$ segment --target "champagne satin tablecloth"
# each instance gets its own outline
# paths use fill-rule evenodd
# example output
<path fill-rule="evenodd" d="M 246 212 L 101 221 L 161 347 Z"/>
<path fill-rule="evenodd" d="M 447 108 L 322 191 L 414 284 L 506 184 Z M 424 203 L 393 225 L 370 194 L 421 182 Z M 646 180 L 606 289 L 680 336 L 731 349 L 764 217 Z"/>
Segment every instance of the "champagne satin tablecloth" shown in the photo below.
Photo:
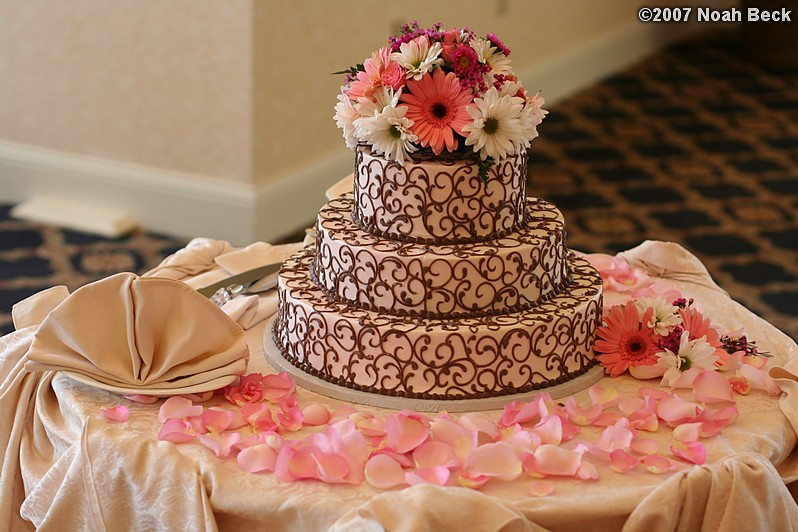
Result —
<path fill-rule="evenodd" d="M 26 373 L 21 366 L 37 326 L 31 326 L 0 338 L 0 447 L 4 449 L 0 513 L 0 528 L 56 530 L 537 530 L 785 530 L 798 528 L 798 508 L 785 485 L 798 480 L 797 454 L 798 394 L 787 380 L 782 387 L 788 391 L 775 399 L 758 390 L 736 398 L 741 416 L 706 443 L 708 454 L 706 466 L 693 466 L 680 462 L 673 472 L 657 475 L 639 468 L 628 474 L 615 473 L 608 465 L 599 464 L 600 481 L 554 478 L 555 493 L 541 498 L 530 493 L 528 476 L 509 482 L 491 481 L 479 491 L 456 487 L 421 486 L 383 491 L 368 486 L 329 485 L 314 481 L 282 483 L 271 474 L 252 474 L 241 471 L 233 458 L 219 460 L 204 446 L 157 441 L 159 403 L 148 405 L 124 402 L 117 396 L 53 372 Z M 744 325 L 747 335 L 774 355 L 769 364 L 797 372 L 798 348 L 789 338 L 736 303 L 715 286 L 698 260 L 674 244 L 649 242 L 623 255 L 632 262 L 668 280 L 686 295 L 696 298 L 719 327 L 730 331 Z M 246 331 L 251 352 L 249 371 L 270 372 L 262 352 L 263 323 Z M 655 386 L 657 381 L 641 382 L 627 376 L 600 381 L 631 395 L 640 385 Z M 99 410 L 122 402 L 131 408 L 127 423 L 105 421 Z M 300 405 L 318 401 L 335 408 L 343 403 L 299 389 Z M 601 429 L 583 426 L 585 438 L 597 439 Z M 653 436 L 662 442 L 670 442 L 670 430 L 662 429 Z"/>

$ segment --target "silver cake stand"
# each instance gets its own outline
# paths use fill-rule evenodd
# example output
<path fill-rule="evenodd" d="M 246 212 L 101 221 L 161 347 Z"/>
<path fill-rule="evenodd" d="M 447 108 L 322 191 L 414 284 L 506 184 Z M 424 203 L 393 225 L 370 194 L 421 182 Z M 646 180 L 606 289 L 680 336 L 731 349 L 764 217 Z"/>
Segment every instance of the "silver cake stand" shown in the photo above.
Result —
<path fill-rule="evenodd" d="M 512 401 L 527 401 L 544 391 L 550 394 L 552 398 L 556 399 L 575 394 L 593 385 L 605 376 L 604 368 L 598 365 L 579 376 L 564 383 L 528 392 L 489 398 L 452 400 L 437 400 L 396 397 L 359 391 L 334 384 L 306 373 L 286 360 L 273 338 L 272 332 L 276 315 L 268 320 L 264 333 L 264 351 L 266 359 L 275 370 L 285 371 L 291 375 L 298 386 L 322 395 L 343 401 L 396 410 L 409 409 L 419 412 L 460 412 L 494 410 L 501 409 Z"/>

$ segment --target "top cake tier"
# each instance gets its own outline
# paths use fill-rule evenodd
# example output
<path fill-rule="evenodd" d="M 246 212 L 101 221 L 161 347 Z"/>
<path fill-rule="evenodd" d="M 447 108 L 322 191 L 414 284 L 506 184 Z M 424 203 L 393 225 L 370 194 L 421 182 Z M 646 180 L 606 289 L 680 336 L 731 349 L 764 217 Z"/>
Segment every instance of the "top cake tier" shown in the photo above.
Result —
<path fill-rule="evenodd" d="M 394 240 L 423 243 L 444 244 L 476 242 L 500 237 L 523 226 L 525 209 L 527 155 L 512 155 L 490 167 L 486 183 L 480 178 L 476 158 L 450 157 L 441 156 L 433 158 L 414 154 L 413 162 L 406 162 L 404 166 L 372 153 L 367 146 L 359 145 L 356 154 L 354 189 L 355 203 L 352 215 L 353 221 L 362 229 L 372 234 Z"/>

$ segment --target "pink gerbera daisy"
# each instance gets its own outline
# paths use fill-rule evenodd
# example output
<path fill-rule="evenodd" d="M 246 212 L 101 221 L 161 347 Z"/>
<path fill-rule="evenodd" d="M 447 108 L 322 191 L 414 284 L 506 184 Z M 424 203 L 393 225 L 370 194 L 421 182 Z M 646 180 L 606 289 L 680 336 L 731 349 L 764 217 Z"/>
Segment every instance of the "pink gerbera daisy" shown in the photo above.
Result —
<path fill-rule="evenodd" d="M 637 308 L 634 304 L 629 303 L 624 306 L 613 306 L 605 318 L 606 324 L 598 328 L 595 349 L 598 353 L 597 357 L 610 375 L 615 376 L 621 375 L 631 366 L 654 365 L 657 360 L 657 338 L 653 330 L 646 325 L 650 322 L 653 312 L 652 308 L 647 309 L 641 321 Z"/>
<path fill-rule="evenodd" d="M 418 137 L 420 145 L 431 147 L 436 155 L 440 154 L 445 146 L 448 151 L 454 151 L 458 146 L 458 141 L 454 136 L 455 132 L 464 136 L 462 128 L 472 120 L 466 109 L 472 98 L 470 91 L 463 90 L 457 77 L 452 73 L 445 74 L 439 67 L 432 75 L 428 75 L 419 80 L 407 80 L 407 92 L 402 94 L 401 99 L 408 107 L 406 117 L 415 123 L 409 130 Z"/>

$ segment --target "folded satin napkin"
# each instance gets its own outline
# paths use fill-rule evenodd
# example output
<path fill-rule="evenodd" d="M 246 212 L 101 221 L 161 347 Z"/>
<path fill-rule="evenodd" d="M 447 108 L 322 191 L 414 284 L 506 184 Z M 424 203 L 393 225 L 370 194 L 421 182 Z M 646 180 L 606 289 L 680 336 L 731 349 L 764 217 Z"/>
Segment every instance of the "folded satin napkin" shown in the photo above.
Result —
<path fill-rule="evenodd" d="M 211 390 L 227 385 L 246 370 L 249 354 L 243 329 L 224 312 L 183 282 L 165 278 L 139 277 L 132 273 L 120 273 L 82 287 L 67 297 L 43 319 L 27 353 L 26 369 L 30 371 L 51 370 L 67 372 L 77 380 L 120 393 L 135 393 L 165 395 Z"/>

